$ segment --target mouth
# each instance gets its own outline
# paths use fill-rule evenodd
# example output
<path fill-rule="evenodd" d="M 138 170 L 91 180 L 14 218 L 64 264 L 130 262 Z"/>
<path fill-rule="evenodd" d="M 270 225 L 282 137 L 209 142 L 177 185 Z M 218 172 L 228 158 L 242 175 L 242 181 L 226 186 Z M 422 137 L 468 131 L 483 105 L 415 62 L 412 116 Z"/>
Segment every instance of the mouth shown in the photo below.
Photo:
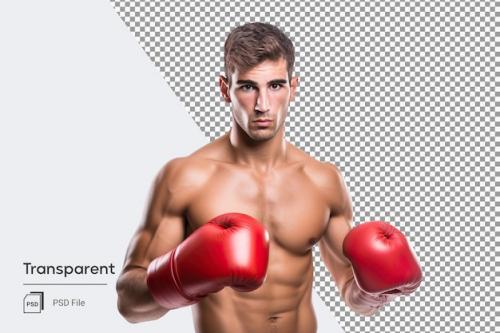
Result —
<path fill-rule="evenodd" d="M 272 124 L 272 120 L 270 119 L 260 119 L 252 121 L 257 124 L 260 127 L 266 127 Z"/>
<path fill-rule="evenodd" d="M 254 120 L 254 122 L 261 123 L 266 123 L 270 122 L 268 123 L 272 122 L 272 119 L 256 119 L 258 120 Z"/>

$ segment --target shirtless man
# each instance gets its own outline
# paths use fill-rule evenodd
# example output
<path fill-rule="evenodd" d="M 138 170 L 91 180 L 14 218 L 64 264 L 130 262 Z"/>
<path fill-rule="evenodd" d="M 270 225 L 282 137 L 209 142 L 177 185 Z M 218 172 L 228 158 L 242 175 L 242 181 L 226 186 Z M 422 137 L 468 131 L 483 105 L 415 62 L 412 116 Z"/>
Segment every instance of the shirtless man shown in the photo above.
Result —
<path fill-rule="evenodd" d="M 232 127 L 227 133 L 188 156 L 168 161 L 155 180 L 146 219 L 134 236 L 128 249 L 123 270 L 117 284 L 119 312 L 131 323 L 157 319 L 173 309 L 191 304 L 196 331 L 200 333 L 215 332 L 220 333 L 269 332 L 306 333 L 315 332 L 317 325 L 311 299 L 313 276 L 312 247 L 318 242 L 321 256 L 348 306 L 358 314 L 371 315 L 397 295 L 410 293 L 416 289 L 420 280 L 417 272 L 411 279 L 384 293 L 367 273 L 364 280 L 357 275 L 364 267 L 361 259 L 359 272 L 351 265 L 358 253 L 346 258 L 344 240 L 352 228 L 352 210 L 350 197 L 340 172 L 335 165 L 317 161 L 285 140 L 285 120 L 290 102 L 294 100 L 299 77 L 292 77 L 294 58 L 293 44 L 278 28 L 267 24 L 251 23 L 237 28 L 229 35 L 225 44 L 225 76 L 220 76 L 220 90 L 225 101 L 232 104 Z M 225 222 L 244 229 L 237 237 L 241 241 L 223 239 L 208 221 L 220 220 L 222 215 Z M 359 249 L 373 256 L 372 249 L 363 247 L 359 237 L 353 237 L 348 247 L 352 253 Z M 208 275 L 228 273 L 241 279 L 237 282 L 218 279 Z M 245 269 L 232 267 L 237 256 L 247 258 Z M 356 280 L 376 285 L 370 293 L 360 289 Z M 383 280 L 393 273 L 380 271 Z"/>

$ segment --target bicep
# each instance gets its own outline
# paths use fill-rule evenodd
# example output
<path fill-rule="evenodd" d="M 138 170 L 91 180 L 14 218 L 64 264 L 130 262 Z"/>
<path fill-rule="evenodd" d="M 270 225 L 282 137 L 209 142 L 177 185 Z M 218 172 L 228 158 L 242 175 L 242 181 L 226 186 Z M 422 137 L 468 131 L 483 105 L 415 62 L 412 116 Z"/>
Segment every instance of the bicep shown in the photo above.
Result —
<path fill-rule="evenodd" d="M 341 291 L 346 283 L 353 277 L 352 267 L 348 259 L 344 255 L 342 249 L 343 240 L 351 228 L 351 222 L 344 217 L 332 217 L 329 222 L 329 225 L 325 234 L 321 239 L 319 243 L 320 255 L 328 270 L 331 274 L 339 289 Z"/>
<path fill-rule="evenodd" d="M 146 268 L 153 259 L 168 252 L 180 243 L 184 237 L 184 227 L 183 208 L 181 204 L 174 202 L 171 191 L 169 191 L 169 171 L 172 167 L 168 164 L 157 177 L 152 189 L 146 215 L 144 220 L 139 227 L 133 236 L 128 247 L 124 265 L 124 271 L 136 267 Z"/>
<path fill-rule="evenodd" d="M 332 210 L 326 231 L 319 242 L 320 255 L 327 268 L 331 274 L 343 296 L 343 289 L 347 282 L 353 278 L 353 274 L 352 267 L 348 259 L 344 256 L 342 247 L 344 239 L 352 228 L 352 218 L 353 216 L 351 199 L 344 181 L 343 180 L 339 170 L 335 168 L 335 177 L 333 177 L 334 189 L 332 204 Z"/>
<path fill-rule="evenodd" d="M 135 267 L 139 267 L 146 268 L 153 259 L 161 255 L 166 253 L 182 242 L 184 235 L 184 222 L 182 216 L 168 215 L 162 217 L 159 221 L 154 222 L 155 227 L 146 225 L 139 228 L 132 238 L 129 245 L 124 265 L 124 270 Z"/>

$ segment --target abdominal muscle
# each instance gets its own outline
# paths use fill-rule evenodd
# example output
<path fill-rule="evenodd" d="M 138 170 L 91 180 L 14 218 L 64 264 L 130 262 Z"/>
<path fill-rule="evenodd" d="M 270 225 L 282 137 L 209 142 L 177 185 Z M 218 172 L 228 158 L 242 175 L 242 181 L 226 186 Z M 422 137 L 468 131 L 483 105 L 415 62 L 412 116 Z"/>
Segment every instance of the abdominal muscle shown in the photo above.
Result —
<path fill-rule="evenodd" d="M 217 293 L 210 294 L 192 307 L 195 328 L 197 333 L 290 333 L 316 333 L 316 320 L 311 299 L 313 272 L 311 251 L 309 250 L 303 255 L 292 255 L 287 251 L 271 243 L 271 248 L 268 269 L 266 279 L 260 288 L 251 292 L 239 292 L 229 287 L 225 288 Z"/>

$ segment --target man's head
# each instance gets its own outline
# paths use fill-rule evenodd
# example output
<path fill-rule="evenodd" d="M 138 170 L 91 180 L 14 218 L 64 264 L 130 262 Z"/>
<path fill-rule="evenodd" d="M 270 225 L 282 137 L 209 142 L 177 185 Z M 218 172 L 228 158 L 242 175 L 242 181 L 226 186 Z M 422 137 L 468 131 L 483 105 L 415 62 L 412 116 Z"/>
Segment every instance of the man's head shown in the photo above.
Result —
<path fill-rule="evenodd" d="M 293 45 L 289 38 L 278 28 L 269 24 L 261 23 L 249 23 L 234 29 L 226 39 L 224 54 L 226 76 L 221 76 L 219 80 L 222 94 L 226 102 L 232 103 L 233 118 L 242 130 L 251 138 L 258 141 L 266 140 L 272 138 L 283 126 L 287 113 L 289 102 L 293 100 L 298 82 L 298 77 L 292 77 L 295 58 Z M 271 120 L 267 123 L 256 121 L 263 119 Z"/>

